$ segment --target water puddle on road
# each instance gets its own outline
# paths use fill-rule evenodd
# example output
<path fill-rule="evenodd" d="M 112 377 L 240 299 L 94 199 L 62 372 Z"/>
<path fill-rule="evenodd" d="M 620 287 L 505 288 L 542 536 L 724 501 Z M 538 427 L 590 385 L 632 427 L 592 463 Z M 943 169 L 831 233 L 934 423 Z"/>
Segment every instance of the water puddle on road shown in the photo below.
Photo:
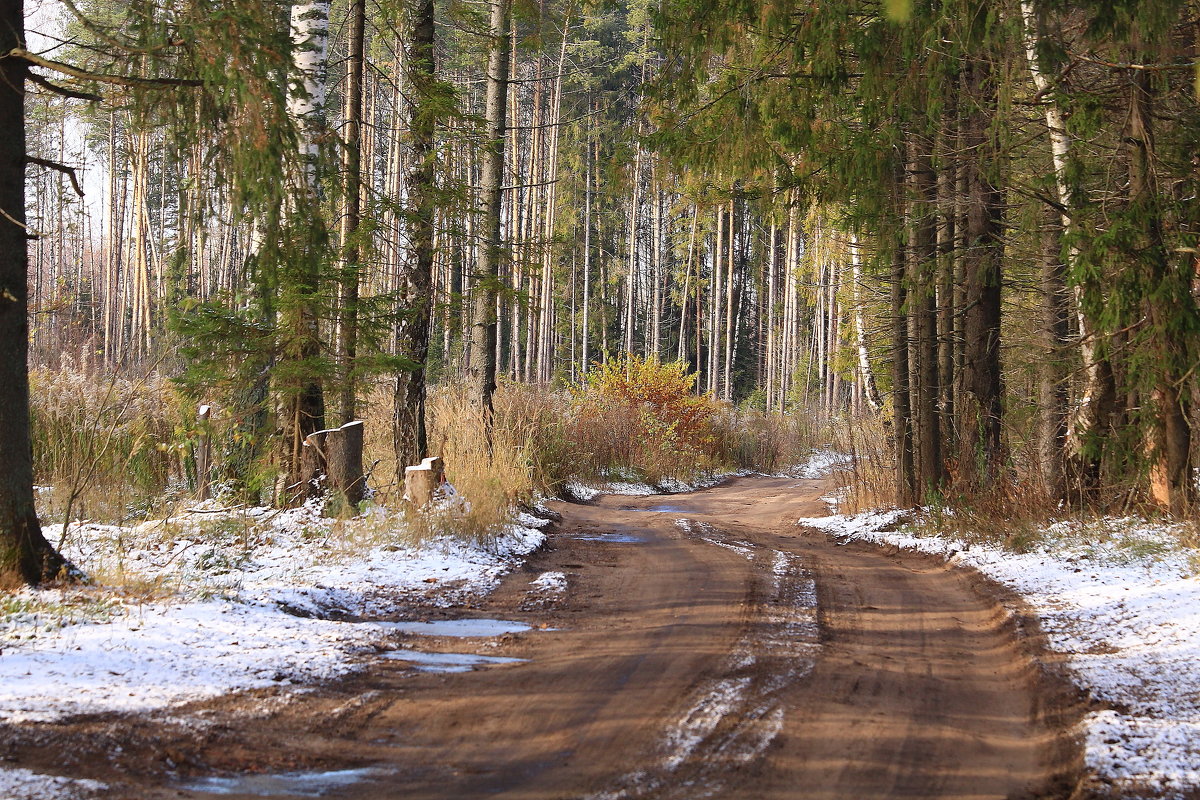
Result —
<path fill-rule="evenodd" d="M 646 541 L 644 537 L 633 534 L 615 532 L 604 534 L 587 534 L 572 536 L 571 538 L 580 541 L 584 541 L 614 543 L 641 543 Z"/>
<path fill-rule="evenodd" d="M 390 774 L 389 770 L 376 767 L 318 772 L 295 772 L 272 774 L 258 774 L 229 777 L 212 777 L 197 779 L 179 787 L 194 792 L 215 795 L 246 795 L 264 797 L 320 797 L 332 790 L 348 787 L 366 780 Z"/>
<path fill-rule="evenodd" d="M 670 505 L 657 505 L 645 508 L 627 507 L 621 510 L 634 512 L 653 513 L 690 513 L 688 509 L 680 506 Z"/>
<path fill-rule="evenodd" d="M 384 654 L 383 658 L 408 662 L 412 664 L 417 670 L 427 672 L 457 673 L 470 671 L 477 667 L 501 664 L 526 663 L 527 659 L 459 653 L 430 653 L 411 650 L 399 650 Z"/>
<path fill-rule="evenodd" d="M 532 629 L 531 625 L 517 621 L 493 619 L 473 619 L 381 622 L 376 624 L 389 630 L 425 636 L 441 636 L 463 638 L 500 636 L 504 634 L 525 632 Z"/>

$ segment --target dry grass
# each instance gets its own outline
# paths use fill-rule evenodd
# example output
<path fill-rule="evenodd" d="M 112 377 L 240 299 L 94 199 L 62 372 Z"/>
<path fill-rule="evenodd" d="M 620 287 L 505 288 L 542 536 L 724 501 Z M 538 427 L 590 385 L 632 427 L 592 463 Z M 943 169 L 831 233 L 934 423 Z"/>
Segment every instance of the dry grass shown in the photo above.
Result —
<path fill-rule="evenodd" d="M 417 540 L 433 535 L 450 534 L 485 543 L 511 520 L 514 506 L 531 502 L 536 494 L 555 489 L 556 431 L 562 427 L 561 411 L 553 397 L 526 387 L 502 386 L 494 398 L 495 422 L 490 452 L 482 425 L 460 388 L 445 387 L 432 390 L 427 402 L 429 453 L 443 457 L 448 480 L 468 502 L 437 511 L 409 515 L 409 537 Z M 371 483 L 376 492 L 376 501 L 391 508 L 403 508 L 403 466 L 396 463 L 390 432 L 392 394 L 390 386 L 380 385 L 369 394 L 363 413 L 367 422 L 366 463 L 374 466 Z"/>
<path fill-rule="evenodd" d="M 31 415 L 35 477 L 45 489 L 39 495 L 40 512 L 50 521 L 87 516 L 107 521 L 120 521 L 162 496 L 170 483 L 183 481 L 180 401 L 168 379 L 156 372 L 134 379 L 85 373 L 65 364 L 57 370 L 37 369 L 31 372 Z"/>
<path fill-rule="evenodd" d="M 411 515 L 410 537 L 447 533 L 485 542 L 511 520 L 514 509 L 543 494 L 556 495 L 568 480 L 600 480 L 615 473 L 654 484 L 670 479 L 689 483 L 709 474 L 740 469 L 779 472 L 800 462 L 824 437 L 810 414 L 779 415 L 736 408 L 693 392 L 687 375 L 676 365 L 642 364 L 640 374 L 610 369 L 607 381 L 574 393 L 518 384 L 503 384 L 494 395 L 495 419 L 491 448 L 460 387 L 432 388 L 428 402 L 429 452 L 444 457 L 448 478 L 469 502 L 436 513 Z M 87 375 L 67 365 L 58 370 L 39 370 L 33 375 L 35 454 L 42 512 L 47 521 L 87 518 L 103 523 L 119 523 L 152 512 L 170 517 L 173 503 L 189 498 L 187 467 L 196 427 L 169 380 L 155 373 L 140 379 Z M 383 381 L 369 390 L 361 408 L 366 425 L 365 460 L 376 504 L 401 509 L 403 465 L 396 464 L 391 437 L 392 387 Z M 219 421 L 211 423 L 215 437 L 221 434 Z"/>
<path fill-rule="evenodd" d="M 838 485 L 838 495 L 841 499 L 840 510 L 844 513 L 856 513 L 860 511 L 893 505 L 895 498 L 895 468 L 890 439 L 891 433 L 880 415 L 866 415 L 858 417 L 846 417 L 832 421 L 828 428 L 828 437 L 835 451 L 847 454 L 851 459 L 850 469 L 835 471 L 834 477 Z"/>

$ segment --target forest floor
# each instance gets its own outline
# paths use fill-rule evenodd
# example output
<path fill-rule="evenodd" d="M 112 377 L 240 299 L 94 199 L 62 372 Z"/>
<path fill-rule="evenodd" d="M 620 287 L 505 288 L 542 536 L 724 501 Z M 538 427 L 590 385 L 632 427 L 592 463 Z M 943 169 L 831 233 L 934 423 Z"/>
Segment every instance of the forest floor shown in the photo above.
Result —
<path fill-rule="evenodd" d="M 369 621 L 313 622 L 371 627 L 374 644 L 356 650 L 357 670 L 337 679 L 259 686 L 153 710 L 79 713 L 0 725 L 0 755 L 29 775 L 68 775 L 51 796 L 158 798 L 321 796 L 349 798 L 604 798 L 795 797 L 1045 798 L 1102 795 L 1106 785 L 1088 777 L 1078 722 L 1086 712 L 1084 696 L 1070 683 L 1066 656 L 1050 651 L 1035 616 L 1017 595 L 946 558 L 827 535 L 795 521 L 824 515 L 829 482 L 821 479 L 746 476 L 694 493 L 641 497 L 606 495 L 588 503 L 551 503 L 562 516 L 544 544 L 490 591 L 446 608 L 407 594 L 395 617 L 433 624 L 389 625 L 378 608 Z M 38 796 L 13 779 L 10 797 Z"/>

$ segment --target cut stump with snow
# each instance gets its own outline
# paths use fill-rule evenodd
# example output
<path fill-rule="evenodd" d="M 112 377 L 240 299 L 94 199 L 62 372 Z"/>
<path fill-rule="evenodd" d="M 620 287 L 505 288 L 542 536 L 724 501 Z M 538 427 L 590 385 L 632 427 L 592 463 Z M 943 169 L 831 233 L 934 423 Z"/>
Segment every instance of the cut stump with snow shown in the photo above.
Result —
<path fill-rule="evenodd" d="M 434 456 L 423 459 L 420 465 L 405 467 L 405 496 L 414 508 L 424 508 L 432 501 L 434 494 L 444 480 L 444 461 L 439 457 Z"/>
<path fill-rule="evenodd" d="M 355 508 L 363 499 L 365 494 L 365 476 L 363 470 L 364 425 L 362 421 L 355 420 L 335 429 L 320 430 L 308 435 L 304 441 L 303 473 L 308 484 L 308 496 L 318 496 L 328 490 L 332 493 L 331 502 L 326 507 L 326 513 Z"/>

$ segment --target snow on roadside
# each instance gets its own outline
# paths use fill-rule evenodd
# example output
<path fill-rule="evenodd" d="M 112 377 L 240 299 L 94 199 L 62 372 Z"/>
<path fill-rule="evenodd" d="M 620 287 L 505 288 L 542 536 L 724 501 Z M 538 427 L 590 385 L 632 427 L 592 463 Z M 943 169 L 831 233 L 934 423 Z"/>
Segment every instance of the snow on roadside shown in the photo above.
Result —
<path fill-rule="evenodd" d="M 796 470 L 796 476 L 805 479 L 818 479 L 826 476 L 836 469 L 850 466 L 854 459 L 849 455 L 835 451 L 831 448 L 821 448 L 813 451 L 807 463 Z"/>
<path fill-rule="evenodd" d="M 85 800 L 108 788 L 106 784 L 88 779 L 74 779 L 37 773 L 21 768 L 2 768 L 0 772 L 0 796 L 6 800 L 42 800 L 47 797 L 56 800 Z"/>
<path fill-rule="evenodd" d="M 648 496 L 658 494 L 675 494 L 695 491 L 715 486 L 729 478 L 764 474 L 753 470 L 741 469 L 736 471 L 713 473 L 694 478 L 690 483 L 671 477 L 662 478 L 657 485 L 649 484 L 630 471 L 616 471 L 610 479 L 593 484 L 575 480 L 566 483 L 564 489 L 571 496 L 586 502 L 605 494 L 624 496 Z M 851 457 L 828 448 L 813 449 L 807 462 L 787 470 L 782 474 L 771 477 L 793 477 L 805 479 L 820 479 L 836 469 L 849 464 Z"/>
<path fill-rule="evenodd" d="M 445 537 L 417 546 L 403 544 L 397 532 L 401 519 L 380 515 L 346 524 L 320 519 L 313 507 L 274 514 L 262 508 L 236 515 L 191 515 L 181 522 L 124 528 L 90 525 L 75 527 L 63 550 L 74 563 L 101 583 L 124 587 L 124 595 L 96 588 L 26 591 L 11 597 L 0 623 L 0 718 L 8 722 L 48 721 L 79 713 L 144 711 L 245 689 L 313 682 L 347 672 L 388 633 L 382 625 L 335 621 L 339 615 L 378 617 L 413 599 L 445 606 L 491 590 L 518 559 L 544 543 L 543 533 L 514 523 L 489 543 L 477 545 Z"/>
<path fill-rule="evenodd" d="M 1134 519 L 1058 522 L 1036 534 L 1037 548 L 1023 554 L 931 535 L 915 535 L 915 527 L 901 524 L 902 512 L 886 511 L 797 521 L 833 535 L 931 553 L 972 567 L 1020 593 L 1039 616 L 1051 647 L 1066 655 L 1075 682 L 1097 700 L 1097 708 L 1083 722 L 1087 765 L 1101 780 L 1127 796 L 1179 798 L 1200 788 L 1200 676 L 1194 666 L 1200 662 L 1200 581 L 1192 553 L 1178 545 L 1178 533 L 1167 526 Z"/>

